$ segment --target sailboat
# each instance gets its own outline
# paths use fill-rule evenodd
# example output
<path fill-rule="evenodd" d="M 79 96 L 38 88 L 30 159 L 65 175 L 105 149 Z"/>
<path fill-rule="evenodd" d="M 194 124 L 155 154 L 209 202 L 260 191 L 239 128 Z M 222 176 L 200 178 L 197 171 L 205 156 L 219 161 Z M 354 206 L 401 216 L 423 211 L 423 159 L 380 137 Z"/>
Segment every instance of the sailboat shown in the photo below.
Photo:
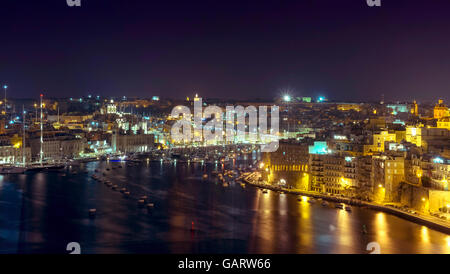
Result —
<path fill-rule="evenodd" d="M 42 102 L 43 94 L 40 94 L 40 151 L 39 156 L 40 158 L 38 163 L 31 164 L 26 170 L 33 171 L 52 170 L 57 169 L 61 169 L 65 167 L 65 165 L 63 164 L 59 164 L 45 163 L 44 165 L 43 158 L 43 154 L 44 156 L 43 149 L 43 113 L 42 106 L 43 106 Z"/>

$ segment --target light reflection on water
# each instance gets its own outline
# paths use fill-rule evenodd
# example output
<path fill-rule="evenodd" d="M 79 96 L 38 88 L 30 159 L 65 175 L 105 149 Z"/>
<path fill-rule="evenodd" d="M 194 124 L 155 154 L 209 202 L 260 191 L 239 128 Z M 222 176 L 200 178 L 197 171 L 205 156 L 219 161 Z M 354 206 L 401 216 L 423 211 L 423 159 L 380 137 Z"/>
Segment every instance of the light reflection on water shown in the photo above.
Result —
<path fill-rule="evenodd" d="M 90 177 L 96 168 L 103 169 L 107 163 L 87 163 L 71 169 L 75 174 L 53 172 L 18 175 L 0 176 L 0 253 L 66 253 L 65 246 L 68 242 L 80 242 L 84 253 L 270 253 L 369 253 L 366 249 L 367 244 L 374 241 L 380 244 L 382 253 L 450 253 L 450 236 L 385 213 L 354 207 L 351 212 L 334 208 L 333 204 L 322 206 L 320 202 L 313 204 L 307 202 L 307 197 L 298 201 L 296 196 L 286 194 L 282 195 L 271 191 L 266 194 L 251 186 L 242 187 L 237 183 L 225 188 L 210 174 L 207 180 L 201 178 L 204 173 L 223 169 L 222 165 L 203 165 L 194 163 L 173 165 L 157 162 L 146 163 L 136 167 L 129 167 L 122 163 L 123 168 L 111 170 L 110 180 L 121 187 L 125 186 L 133 194 L 126 200 L 121 193 L 110 189 L 102 183 L 93 181 Z M 137 197 L 148 195 L 156 207 L 149 212 L 137 206 Z M 88 208 L 97 208 L 98 214 L 94 220 L 87 217 Z M 79 172 L 88 169 L 89 175 Z M 362 232 L 365 225 L 367 233 Z"/>

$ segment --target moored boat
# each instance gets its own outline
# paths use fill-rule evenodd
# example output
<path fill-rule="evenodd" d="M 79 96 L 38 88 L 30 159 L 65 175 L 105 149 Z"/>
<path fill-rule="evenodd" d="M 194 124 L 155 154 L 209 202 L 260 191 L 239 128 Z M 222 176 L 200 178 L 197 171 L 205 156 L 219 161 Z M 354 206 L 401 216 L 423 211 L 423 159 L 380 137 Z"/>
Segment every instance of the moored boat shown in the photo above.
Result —
<path fill-rule="evenodd" d="M 343 204 L 339 203 L 336 203 L 335 206 L 335 208 L 344 209 L 344 208 Z"/>

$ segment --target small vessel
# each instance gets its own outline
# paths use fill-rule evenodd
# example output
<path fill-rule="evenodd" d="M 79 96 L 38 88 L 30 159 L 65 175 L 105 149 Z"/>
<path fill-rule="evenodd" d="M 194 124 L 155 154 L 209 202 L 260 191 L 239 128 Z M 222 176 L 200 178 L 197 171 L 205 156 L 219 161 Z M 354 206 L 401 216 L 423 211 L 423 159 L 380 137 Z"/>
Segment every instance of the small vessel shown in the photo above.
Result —
<path fill-rule="evenodd" d="M 267 189 L 263 189 L 262 192 L 263 194 L 267 194 L 268 192 L 268 190 Z"/>
<path fill-rule="evenodd" d="M 316 200 L 313 198 L 309 199 L 308 198 L 308 203 L 316 203 Z"/>
<path fill-rule="evenodd" d="M 297 200 L 300 201 L 302 200 L 301 196 L 297 196 Z"/>
<path fill-rule="evenodd" d="M 329 206 L 329 203 L 327 201 L 323 201 L 322 204 L 322 206 Z"/>
<path fill-rule="evenodd" d="M 348 212 L 351 212 L 352 210 L 353 209 L 349 206 L 345 206 L 345 210 Z"/>
<path fill-rule="evenodd" d="M 24 173 L 27 169 L 25 167 L 13 166 L 3 166 L 5 167 L 0 167 L 0 174 L 20 174 Z"/>
<path fill-rule="evenodd" d="M 339 203 L 337 203 L 336 205 L 335 203 L 335 208 L 344 209 L 344 208 L 343 204 Z"/>

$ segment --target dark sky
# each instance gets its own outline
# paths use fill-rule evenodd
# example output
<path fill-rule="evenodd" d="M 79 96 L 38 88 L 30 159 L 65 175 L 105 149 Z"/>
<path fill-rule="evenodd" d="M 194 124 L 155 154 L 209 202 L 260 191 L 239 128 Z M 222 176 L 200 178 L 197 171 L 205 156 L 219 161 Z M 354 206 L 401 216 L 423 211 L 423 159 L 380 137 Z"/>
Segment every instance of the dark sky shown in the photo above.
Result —
<path fill-rule="evenodd" d="M 241 98 L 274 98 L 284 89 L 291 89 L 294 95 L 314 96 L 323 95 L 335 100 L 378 100 L 383 92 L 387 100 L 407 100 L 416 99 L 434 101 L 439 97 L 450 100 L 450 0 L 382 0 L 382 7 L 368 7 L 365 0 L 320 0 L 274 1 L 216 0 L 207 1 L 191 0 L 174 1 L 126 0 L 82 0 L 82 7 L 68 7 L 65 0 L 0 0 L 0 82 L 9 84 L 11 97 L 37 97 L 44 89 L 46 96 L 73 97 L 90 94 L 96 95 L 149 97 L 153 95 L 176 98 L 183 98 L 197 92 L 204 97 Z"/>

